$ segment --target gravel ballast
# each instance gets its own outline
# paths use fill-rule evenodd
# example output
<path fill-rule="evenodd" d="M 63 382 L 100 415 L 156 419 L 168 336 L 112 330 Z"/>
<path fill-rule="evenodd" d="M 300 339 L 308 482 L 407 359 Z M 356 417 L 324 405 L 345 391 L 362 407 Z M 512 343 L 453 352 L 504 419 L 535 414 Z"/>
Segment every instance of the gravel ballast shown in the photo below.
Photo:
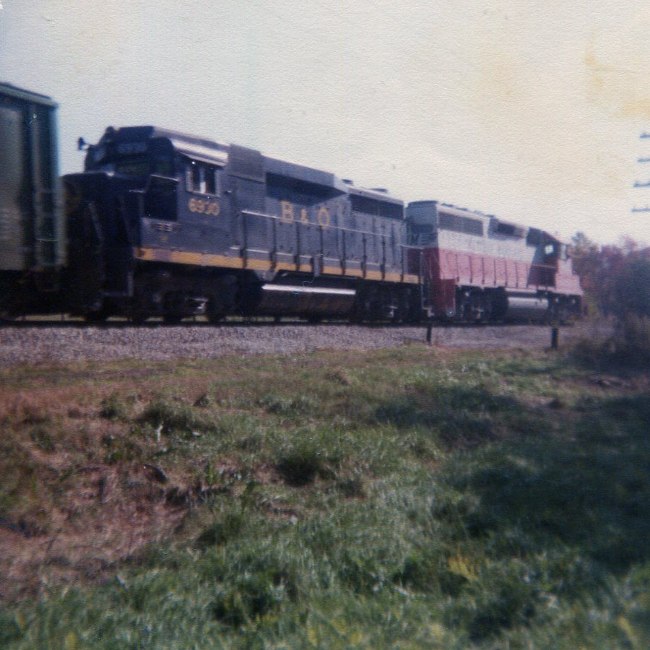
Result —
<path fill-rule="evenodd" d="M 222 325 L 217 327 L 190 323 L 177 326 L 145 326 L 135 327 L 118 323 L 97 327 L 67 322 L 58 324 L 38 324 L 22 323 L 0 327 L 0 364 L 5 365 L 96 360 L 109 361 L 124 359 L 137 359 L 159 361 L 187 358 L 214 358 L 230 355 L 277 354 L 295 354 L 324 349 L 375 349 L 425 342 L 427 329 L 423 326 L 354 326 L 343 324 Z M 550 328 L 544 326 L 503 325 L 499 326 L 468 326 L 434 327 L 432 331 L 432 346 L 454 348 L 544 348 L 550 345 Z M 587 326 L 561 329 L 559 342 L 564 343 L 582 336 L 592 337 L 593 333 Z"/>

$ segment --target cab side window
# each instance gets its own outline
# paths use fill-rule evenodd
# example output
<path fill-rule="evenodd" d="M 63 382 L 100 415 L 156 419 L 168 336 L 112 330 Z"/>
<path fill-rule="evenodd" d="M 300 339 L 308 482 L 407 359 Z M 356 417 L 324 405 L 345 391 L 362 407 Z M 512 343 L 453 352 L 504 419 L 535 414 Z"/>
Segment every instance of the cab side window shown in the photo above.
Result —
<path fill-rule="evenodd" d="M 204 192 L 208 194 L 217 195 L 217 171 L 214 167 L 208 166 L 203 166 L 202 168 L 203 176 Z"/>
<path fill-rule="evenodd" d="M 218 168 L 212 165 L 206 163 L 202 163 L 192 160 L 188 160 L 186 168 L 186 189 L 190 192 L 219 196 L 220 192 L 220 174 Z"/>
<path fill-rule="evenodd" d="M 153 176 L 149 180 L 143 198 L 143 215 L 148 218 L 172 221 L 177 219 L 177 183 L 176 179 Z"/>
<path fill-rule="evenodd" d="M 192 162 L 191 177 L 192 191 L 202 192 L 201 183 L 201 168 L 199 164 Z"/>

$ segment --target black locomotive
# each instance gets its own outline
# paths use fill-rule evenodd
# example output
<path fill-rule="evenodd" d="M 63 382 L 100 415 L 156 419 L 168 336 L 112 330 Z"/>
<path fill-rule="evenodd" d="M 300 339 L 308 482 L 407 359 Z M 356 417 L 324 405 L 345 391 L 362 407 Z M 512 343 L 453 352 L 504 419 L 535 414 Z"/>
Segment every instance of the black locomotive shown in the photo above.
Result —
<path fill-rule="evenodd" d="M 313 320 L 328 316 L 344 316 L 360 320 L 417 318 L 418 314 L 418 275 L 407 272 L 406 233 L 403 202 L 378 189 L 359 189 L 329 173 L 262 155 L 259 151 L 233 145 L 227 145 L 150 126 L 107 129 L 100 141 L 87 149 L 84 173 L 65 176 L 69 249 L 66 276 L 70 311 L 99 320 L 118 313 L 139 321 L 157 315 L 172 323 L 188 316 L 204 314 L 213 322 L 229 314 L 295 316 Z"/>

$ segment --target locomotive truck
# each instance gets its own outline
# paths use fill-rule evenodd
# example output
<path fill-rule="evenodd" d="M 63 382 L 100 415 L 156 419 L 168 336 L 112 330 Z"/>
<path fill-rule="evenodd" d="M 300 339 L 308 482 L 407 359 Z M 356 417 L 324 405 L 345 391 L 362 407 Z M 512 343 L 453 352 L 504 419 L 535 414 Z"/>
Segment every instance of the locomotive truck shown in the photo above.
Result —
<path fill-rule="evenodd" d="M 108 127 L 96 145 L 79 144 L 86 150 L 84 172 L 64 176 L 65 211 L 61 213 L 56 174 L 54 103 L 47 98 L 0 85 L 4 112 L 0 111 L 0 167 L 4 181 L 0 181 L 0 307 L 6 315 L 62 310 L 98 322 L 115 315 L 141 322 L 156 316 L 171 324 L 191 316 L 204 315 L 213 323 L 229 315 L 349 319 L 356 322 L 383 320 L 410 322 L 430 319 L 499 320 L 513 316 L 564 319 L 579 312 L 581 293 L 577 277 L 571 271 L 566 245 L 541 230 L 508 223 L 491 216 L 432 201 L 417 201 L 407 206 L 382 188 L 361 188 L 330 173 L 262 154 L 256 150 L 151 126 Z"/>

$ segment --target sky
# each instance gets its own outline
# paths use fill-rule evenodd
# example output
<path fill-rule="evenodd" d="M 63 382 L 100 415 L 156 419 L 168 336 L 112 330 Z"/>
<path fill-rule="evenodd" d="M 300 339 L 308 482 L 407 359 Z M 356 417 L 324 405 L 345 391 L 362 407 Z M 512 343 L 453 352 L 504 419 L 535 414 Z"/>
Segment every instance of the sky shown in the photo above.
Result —
<path fill-rule="evenodd" d="M 625 235 L 650 245 L 650 212 L 632 212 L 632 207 L 650 206 L 650 188 L 633 188 L 634 182 L 650 182 L 650 166 L 636 161 L 650 155 L 650 140 L 639 135 L 650 130 L 650 5 L 644 0 L 454 0 L 40 0 L 0 0 L 0 81 L 50 95 L 59 102 L 60 172 L 80 171 L 84 156 L 75 149 L 78 136 L 96 142 L 108 125 L 152 124 L 259 149 L 264 153 L 330 171 L 365 187 L 385 187 L 404 201 L 435 199 L 544 229 L 568 238 L 580 230 L 601 244 L 616 243 Z"/>

